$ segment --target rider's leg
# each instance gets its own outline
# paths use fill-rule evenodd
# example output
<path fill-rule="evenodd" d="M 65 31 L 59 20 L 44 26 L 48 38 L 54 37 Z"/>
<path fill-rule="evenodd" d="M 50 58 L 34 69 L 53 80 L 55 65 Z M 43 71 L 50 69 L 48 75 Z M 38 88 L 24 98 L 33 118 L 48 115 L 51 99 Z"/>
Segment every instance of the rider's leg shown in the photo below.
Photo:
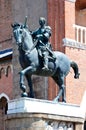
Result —
<path fill-rule="evenodd" d="M 44 65 L 43 69 L 47 69 L 48 71 L 48 54 L 49 53 L 45 52 L 43 54 L 44 61 Z"/>

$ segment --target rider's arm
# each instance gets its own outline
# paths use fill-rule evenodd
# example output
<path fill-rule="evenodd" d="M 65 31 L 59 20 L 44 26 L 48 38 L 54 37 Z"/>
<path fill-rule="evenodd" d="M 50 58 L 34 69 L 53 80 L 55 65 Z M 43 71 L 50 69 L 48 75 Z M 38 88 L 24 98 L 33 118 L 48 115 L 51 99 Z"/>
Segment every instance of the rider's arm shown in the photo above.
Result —
<path fill-rule="evenodd" d="M 50 26 L 46 26 L 46 27 L 45 31 L 43 35 L 46 40 L 50 40 L 49 39 L 51 35 L 51 30 Z"/>
<path fill-rule="evenodd" d="M 37 39 L 36 38 L 38 31 L 37 29 L 36 31 L 32 31 L 31 34 L 33 39 Z"/>
<path fill-rule="evenodd" d="M 51 35 L 51 34 L 47 32 L 46 31 L 43 35 L 46 40 L 48 41 Z"/>
<path fill-rule="evenodd" d="M 49 39 L 51 35 L 47 32 L 46 32 L 42 35 L 48 40 Z"/>

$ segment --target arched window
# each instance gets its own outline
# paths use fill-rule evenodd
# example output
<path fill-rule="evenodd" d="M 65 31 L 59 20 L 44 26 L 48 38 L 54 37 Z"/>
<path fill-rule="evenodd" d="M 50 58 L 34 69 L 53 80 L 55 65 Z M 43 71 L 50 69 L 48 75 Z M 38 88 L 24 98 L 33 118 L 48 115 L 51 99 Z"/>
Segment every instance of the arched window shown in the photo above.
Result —
<path fill-rule="evenodd" d="M 0 130 L 4 130 L 4 124 L 5 126 L 4 119 L 5 114 L 7 114 L 8 107 L 8 103 L 7 103 L 9 99 L 9 98 L 5 93 L 1 93 L 3 94 L 0 94 Z"/>
<path fill-rule="evenodd" d="M 5 71 L 3 67 L 0 69 L 0 79 L 4 73 L 5 75 Z"/>
<path fill-rule="evenodd" d="M 1 93 L 3 94 L 0 94 L 0 109 L 4 111 L 2 112 L 5 114 L 7 114 L 8 106 L 7 102 L 9 101 L 9 98 L 5 93 Z"/>
<path fill-rule="evenodd" d="M 6 70 L 6 75 L 8 78 L 9 73 L 11 73 L 11 66 L 8 66 Z"/>

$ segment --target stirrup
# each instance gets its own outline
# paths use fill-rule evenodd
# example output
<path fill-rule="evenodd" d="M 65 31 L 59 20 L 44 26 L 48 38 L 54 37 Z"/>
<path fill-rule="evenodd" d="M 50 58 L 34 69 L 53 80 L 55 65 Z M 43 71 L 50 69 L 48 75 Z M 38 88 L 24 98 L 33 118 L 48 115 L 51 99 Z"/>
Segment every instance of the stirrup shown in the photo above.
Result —
<path fill-rule="evenodd" d="M 55 61 L 56 59 L 56 57 L 54 56 L 52 56 Z"/>

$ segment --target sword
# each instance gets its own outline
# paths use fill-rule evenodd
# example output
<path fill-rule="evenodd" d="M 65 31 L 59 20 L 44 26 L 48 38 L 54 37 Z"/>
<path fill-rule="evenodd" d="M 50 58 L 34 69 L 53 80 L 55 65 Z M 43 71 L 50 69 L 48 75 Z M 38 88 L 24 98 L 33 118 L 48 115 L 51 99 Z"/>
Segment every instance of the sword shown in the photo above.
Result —
<path fill-rule="evenodd" d="M 56 58 L 53 52 L 46 46 L 45 45 L 41 40 L 39 40 L 40 43 L 44 46 L 45 46 L 45 47 L 48 51 L 53 57 L 55 60 Z"/>
<path fill-rule="evenodd" d="M 24 28 L 26 28 L 27 22 L 27 15 L 25 18 L 24 24 Z"/>

